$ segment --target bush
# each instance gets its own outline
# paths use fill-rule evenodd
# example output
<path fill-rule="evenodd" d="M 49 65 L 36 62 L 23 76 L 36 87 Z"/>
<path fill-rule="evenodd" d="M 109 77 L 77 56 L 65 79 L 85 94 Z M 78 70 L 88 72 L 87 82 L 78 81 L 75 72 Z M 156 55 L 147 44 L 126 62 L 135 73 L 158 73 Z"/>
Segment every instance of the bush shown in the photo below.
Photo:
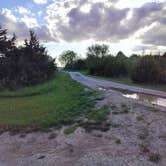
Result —
<path fill-rule="evenodd" d="M 7 35 L 4 33 L 0 33 L 0 39 L 4 39 L 0 41 L 0 44 L 7 48 L 2 50 L 0 46 L 0 54 L 2 55 L 0 58 L 0 81 L 1 87 L 10 89 L 14 89 L 20 87 L 34 85 L 43 82 L 47 80 L 53 76 L 54 72 L 56 69 L 55 60 L 48 56 L 47 52 L 45 48 L 46 47 L 41 46 L 34 33 L 34 32 L 30 31 L 30 40 L 25 40 L 24 47 L 16 47 L 14 41 L 15 43 L 15 35 L 11 40 L 7 39 L 3 36 Z"/>
<path fill-rule="evenodd" d="M 160 72 L 160 68 L 159 63 L 153 58 L 155 57 L 149 56 L 145 56 L 141 58 L 137 63 L 134 69 L 133 68 L 132 76 L 133 77 L 131 77 L 134 82 L 138 82 L 153 83 L 159 82 Z"/>
<path fill-rule="evenodd" d="M 85 70 L 86 68 L 86 60 L 82 59 L 78 59 L 74 61 L 66 64 L 65 67 L 65 69 L 70 70 Z"/>

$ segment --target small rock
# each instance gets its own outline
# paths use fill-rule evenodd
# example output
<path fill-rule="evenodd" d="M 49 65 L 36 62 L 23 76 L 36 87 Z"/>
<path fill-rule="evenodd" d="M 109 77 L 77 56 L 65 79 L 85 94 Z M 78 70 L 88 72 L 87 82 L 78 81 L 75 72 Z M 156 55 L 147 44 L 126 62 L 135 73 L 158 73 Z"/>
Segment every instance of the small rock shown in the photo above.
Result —
<path fill-rule="evenodd" d="M 22 134 L 18 137 L 23 138 L 27 137 L 26 136 L 26 134 Z"/>
<path fill-rule="evenodd" d="M 55 133 L 51 133 L 48 137 L 48 139 L 52 139 L 56 138 L 57 134 Z"/>
<path fill-rule="evenodd" d="M 39 156 L 38 159 L 42 159 L 46 157 L 43 155 L 41 156 Z"/>
<path fill-rule="evenodd" d="M 92 135 L 96 137 L 102 137 L 103 136 L 102 132 L 94 130 L 93 132 L 92 130 Z"/>

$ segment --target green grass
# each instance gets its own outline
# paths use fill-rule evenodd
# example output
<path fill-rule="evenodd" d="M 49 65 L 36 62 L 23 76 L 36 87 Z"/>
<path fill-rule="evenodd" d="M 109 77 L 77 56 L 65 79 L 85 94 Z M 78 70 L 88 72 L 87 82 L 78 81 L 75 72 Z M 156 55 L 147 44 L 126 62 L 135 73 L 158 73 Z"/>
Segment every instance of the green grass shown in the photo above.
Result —
<path fill-rule="evenodd" d="M 71 79 L 67 73 L 57 73 L 53 79 L 47 82 L 37 86 L 24 88 L 16 90 L 11 92 L 5 91 L 0 93 L 7 96 L 18 96 L 10 98 L 2 98 L 1 96 L 0 103 L 0 126 L 6 126 L 4 125 L 15 126 L 31 126 L 31 125 L 43 127 L 57 126 L 58 127 L 64 124 L 72 123 L 76 117 L 81 116 L 79 115 L 85 114 L 95 105 L 88 96 L 93 95 L 93 92 L 84 92 L 84 86 Z M 19 96 L 28 96 L 26 97 L 20 97 Z"/>
<path fill-rule="evenodd" d="M 98 121 L 105 121 L 106 120 L 108 115 L 109 115 L 109 110 L 108 106 L 104 105 L 104 106 L 97 110 L 92 111 L 88 116 L 88 119 Z"/>
<path fill-rule="evenodd" d="M 115 141 L 116 144 L 121 144 L 121 141 L 118 137 Z"/>
<path fill-rule="evenodd" d="M 101 76 L 96 76 L 88 74 L 88 72 L 86 71 L 81 71 L 81 73 L 86 75 L 89 76 L 94 77 L 92 78 L 102 79 L 115 82 L 118 83 L 124 84 L 128 85 L 141 87 L 146 88 L 157 90 L 165 91 L 166 93 L 166 84 L 151 84 L 139 83 L 135 83 L 128 77 L 117 78 L 113 78 Z"/>
<path fill-rule="evenodd" d="M 144 116 L 142 115 L 143 116 L 138 116 L 136 117 L 137 121 L 143 121 L 144 120 Z"/>
<path fill-rule="evenodd" d="M 66 128 L 64 131 L 65 134 L 68 135 L 74 133 L 77 128 L 78 127 L 68 127 L 70 128 Z"/>
<path fill-rule="evenodd" d="M 156 153 L 152 153 L 151 155 L 150 153 L 149 160 L 152 162 L 158 163 L 161 159 L 161 158 L 160 154 Z"/>

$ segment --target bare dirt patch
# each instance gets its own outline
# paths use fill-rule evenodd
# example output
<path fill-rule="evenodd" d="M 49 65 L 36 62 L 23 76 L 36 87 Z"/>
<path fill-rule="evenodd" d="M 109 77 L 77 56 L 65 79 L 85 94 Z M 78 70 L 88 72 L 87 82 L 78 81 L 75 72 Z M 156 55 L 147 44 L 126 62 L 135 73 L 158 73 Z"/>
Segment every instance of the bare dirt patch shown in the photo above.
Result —
<path fill-rule="evenodd" d="M 110 107 L 110 114 L 106 122 L 110 124 L 109 130 L 106 131 L 94 130 L 87 132 L 84 128 L 78 127 L 69 134 L 65 134 L 64 130 L 71 126 L 66 126 L 59 130 L 51 129 L 48 133 L 40 132 L 35 132 L 15 135 L 11 136 L 8 132 L 0 134 L 0 165 L 5 166 L 11 166 L 15 165 L 20 166 L 90 166 L 143 166 L 165 166 L 166 160 L 166 111 L 160 111 L 160 108 L 154 108 L 124 97 L 115 91 L 102 91 L 103 95 L 103 99 L 98 101 L 97 108 L 106 104 Z"/>

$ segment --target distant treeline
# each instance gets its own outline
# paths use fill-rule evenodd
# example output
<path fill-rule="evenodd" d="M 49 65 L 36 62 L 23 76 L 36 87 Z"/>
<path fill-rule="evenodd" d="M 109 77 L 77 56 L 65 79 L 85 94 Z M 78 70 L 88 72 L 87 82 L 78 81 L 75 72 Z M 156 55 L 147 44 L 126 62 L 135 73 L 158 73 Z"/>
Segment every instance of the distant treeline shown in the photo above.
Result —
<path fill-rule="evenodd" d="M 15 44 L 16 38 L 15 34 L 10 40 L 7 36 L 7 30 L 0 27 L 0 88 L 2 89 L 6 88 L 10 89 L 14 89 L 20 87 L 34 85 L 45 81 L 49 79 L 53 75 L 55 70 L 56 70 L 56 66 L 54 62 L 55 60 L 48 56 L 46 49 L 41 45 L 40 44 L 36 37 L 36 36 L 33 31 L 30 31 L 30 38 L 29 40 L 25 39 L 24 44 L 24 46 L 17 47 Z"/>
<path fill-rule="evenodd" d="M 72 51 L 67 51 L 62 53 L 59 60 L 65 65 L 65 69 L 70 70 L 88 70 L 89 74 L 95 75 L 97 76 L 114 77 L 130 77 L 134 82 L 147 83 L 166 83 L 166 53 L 161 56 L 159 55 L 146 55 L 142 56 L 134 54 L 133 55 L 129 57 L 125 56 L 123 52 L 118 52 L 116 56 L 111 55 L 109 51 L 109 47 L 106 45 L 100 45 L 96 44 L 89 47 L 88 48 L 87 53 L 87 57 L 86 59 L 82 59 L 77 57 L 77 54 Z"/>

